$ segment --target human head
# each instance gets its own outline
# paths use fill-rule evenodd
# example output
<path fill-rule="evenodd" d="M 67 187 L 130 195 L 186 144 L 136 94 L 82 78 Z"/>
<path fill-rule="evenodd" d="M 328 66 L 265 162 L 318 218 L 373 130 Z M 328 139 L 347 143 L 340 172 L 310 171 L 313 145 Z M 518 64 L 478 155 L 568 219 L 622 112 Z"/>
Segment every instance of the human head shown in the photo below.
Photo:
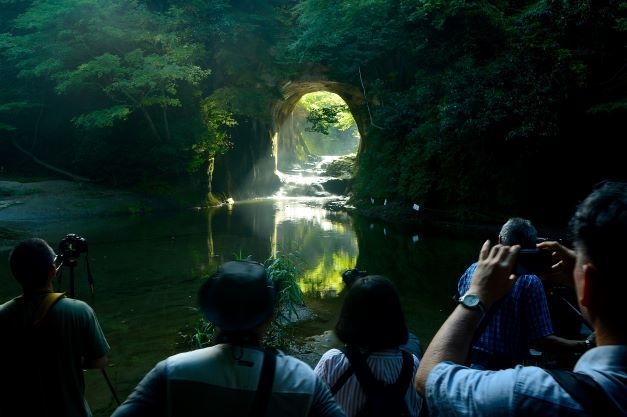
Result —
<path fill-rule="evenodd" d="M 408 334 L 405 318 L 397 290 L 393 284 L 388 278 L 377 275 L 367 275 L 356 280 L 350 287 L 346 295 L 335 330 L 336 336 L 345 344 L 355 345 L 375 350 L 397 347 L 407 342 Z"/>
<path fill-rule="evenodd" d="M 525 249 L 531 249 L 536 247 L 537 239 L 537 231 L 530 220 L 518 217 L 512 217 L 504 223 L 499 234 L 499 240 L 501 244 L 509 246 L 518 245 Z"/>
<path fill-rule="evenodd" d="M 569 224 L 577 259 L 574 274 L 578 298 L 585 313 L 595 315 L 609 328 L 627 338 L 627 323 L 624 319 L 625 256 L 627 244 L 627 183 L 613 182 L 604 182 L 595 188 L 578 206 Z M 588 294 L 583 294 L 582 279 L 584 272 L 590 276 L 590 288 Z"/>
<path fill-rule="evenodd" d="M 12 275 L 20 284 L 25 291 L 41 288 L 46 286 L 50 278 L 55 276 L 54 260 L 56 256 L 54 251 L 45 240 L 38 238 L 29 238 L 18 243 L 11 251 L 9 255 L 9 263 Z"/>
<path fill-rule="evenodd" d="M 276 300 L 276 290 L 263 265 L 257 262 L 246 260 L 224 262 L 205 282 L 198 291 L 198 304 L 205 318 L 225 333 L 240 334 L 248 333 L 267 321 L 271 318 Z"/>

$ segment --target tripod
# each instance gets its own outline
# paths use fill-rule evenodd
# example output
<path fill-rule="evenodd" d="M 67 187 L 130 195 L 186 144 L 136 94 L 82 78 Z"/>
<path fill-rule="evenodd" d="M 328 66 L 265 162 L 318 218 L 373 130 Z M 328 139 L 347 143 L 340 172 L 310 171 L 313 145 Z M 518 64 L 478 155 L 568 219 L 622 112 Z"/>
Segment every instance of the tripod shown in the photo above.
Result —
<path fill-rule="evenodd" d="M 74 256 L 74 252 L 67 254 L 63 254 L 62 267 L 64 266 L 68 267 L 70 271 L 69 286 L 69 298 L 75 298 L 75 268 L 77 264 L 77 257 Z M 113 386 L 104 368 L 100 370 L 117 404 L 120 405 L 121 403 Z M 94 290 L 94 283 L 89 264 L 88 257 L 86 263 L 87 267 L 88 279 L 92 295 L 92 302 L 93 304 Z M 62 273 L 62 269 L 59 278 L 59 283 L 61 283 Z"/>

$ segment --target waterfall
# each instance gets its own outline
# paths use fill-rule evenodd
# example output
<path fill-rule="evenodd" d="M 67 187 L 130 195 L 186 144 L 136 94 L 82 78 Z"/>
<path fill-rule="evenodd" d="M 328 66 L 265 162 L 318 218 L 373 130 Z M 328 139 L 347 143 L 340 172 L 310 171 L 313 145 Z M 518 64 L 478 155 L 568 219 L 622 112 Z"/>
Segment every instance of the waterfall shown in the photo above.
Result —
<path fill-rule="evenodd" d="M 274 196 L 279 198 L 294 197 L 330 197 L 334 195 L 324 189 L 324 183 L 335 178 L 324 175 L 327 165 L 333 161 L 342 157 L 334 155 L 328 156 L 317 156 L 301 166 L 297 166 L 285 171 L 275 171 L 282 183 L 281 187 Z"/>

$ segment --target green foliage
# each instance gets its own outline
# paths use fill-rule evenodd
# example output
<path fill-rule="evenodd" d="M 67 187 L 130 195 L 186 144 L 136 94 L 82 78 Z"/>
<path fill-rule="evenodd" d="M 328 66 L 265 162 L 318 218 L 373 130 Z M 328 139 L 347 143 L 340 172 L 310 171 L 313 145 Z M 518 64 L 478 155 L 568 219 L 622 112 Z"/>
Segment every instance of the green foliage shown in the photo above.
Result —
<path fill-rule="evenodd" d="M 327 135 L 329 134 L 329 125 L 339 124 L 338 113 L 348 110 L 346 105 L 332 105 L 334 106 L 312 108 L 307 116 L 307 120 L 312 126 L 306 130 L 308 131 L 321 133 Z"/>
<path fill-rule="evenodd" d="M 324 91 L 303 95 L 293 110 L 291 124 L 301 140 L 299 144 L 290 146 L 289 151 L 299 154 L 297 160 L 303 163 L 309 155 L 343 155 L 356 152 L 359 145 L 359 135 L 355 121 L 347 105 L 339 95 Z M 295 152 L 295 148 L 299 145 L 302 146 L 303 152 Z"/>
<path fill-rule="evenodd" d="M 14 124 L 10 122 L 10 120 L 14 114 L 20 111 L 31 107 L 33 105 L 25 101 L 21 101 L 19 102 L 9 102 L 0 104 L 0 131 L 4 130 L 7 131 L 13 131 L 17 129 Z M 8 120 L 6 122 L 2 121 L 2 119 Z"/>
<path fill-rule="evenodd" d="M 399 15 L 398 1 L 373 0 L 354 2 L 335 2 L 327 0 L 306 0 L 298 2 L 294 9 L 296 24 L 294 28 L 295 39 L 288 47 L 289 56 L 296 62 L 313 62 L 320 63 L 328 67 L 332 74 L 336 74 L 342 78 L 357 81 L 360 67 L 367 67 L 374 72 L 394 72 L 397 65 L 402 65 L 402 56 L 395 56 L 390 53 L 395 45 L 403 44 L 405 38 L 402 32 L 403 16 Z"/>
<path fill-rule="evenodd" d="M 32 107 L 36 99 L 33 94 L 40 94 L 47 99 L 37 107 L 45 109 L 51 101 L 61 103 L 55 116 L 73 122 L 76 129 L 72 132 L 59 132 L 66 140 L 49 148 L 62 153 L 67 161 L 74 161 L 76 166 L 88 170 L 99 167 L 96 175 L 100 176 L 105 170 L 112 171 L 105 178 L 123 178 L 127 181 L 136 181 L 144 176 L 141 171 L 174 175 L 183 173 L 194 153 L 190 152 L 195 140 L 202 140 L 207 148 L 207 136 L 202 136 L 200 105 L 202 84 L 211 72 L 202 65 L 205 57 L 203 45 L 193 40 L 185 13 L 173 7 L 157 13 L 145 7 L 143 2 L 134 0 L 83 0 L 77 1 L 34 1 L 11 21 L 10 32 L 0 34 L 0 53 L 12 67 L 8 74 L 39 88 L 31 90 L 17 88 L 3 93 L 22 99 Z M 35 116 L 31 113 L 11 126 L 26 132 Z M 59 122 L 42 119 L 41 132 L 50 128 L 42 123 L 54 124 Z M 158 149 L 169 147 L 167 154 Z M 123 144 L 117 143 L 121 135 L 124 140 Z M 43 111 L 35 117 L 47 116 Z M 45 141 L 50 142 L 55 138 L 46 137 Z M 100 147 L 103 140 L 107 150 Z"/>
<path fill-rule="evenodd" d="M 230 134 L 230 129 L 237 125 L 237 123 L 231 112 L 225 109 L 226 105 L 221 105 L 217 97 L 210 97 L 205 99 L 201 103 L 201 112 L 203 125 L 205 129 L 201 136 L 191 148 L 194 153 L 194 157 L 190 165 L 190 170 L 194 171 L 205 165 L 208 160 L 212 158 L 217 154 L 226 153 L 233 145 Z"/>
<path fill-rule="evenodd" d="M 317 132 L 327 135 L 329 134 L 329 129 L 332 125 L 337 131 L 345 131 L 355 126 L 355 121 L 348 107 L 342 98 L 336 94 L 327 92 L 308 93 L 302 97 L 297 104 L 297 106 L 303 106 L 307 114 L 307 120 L 312 126 L 305 129 L 306 131 Z"/>
<path fill-rule="evenodd" d="M 425 1 L 371 0 L 340 2 L 325 0 L 214 1 L 190 0 L 147 2 L 136 0 L 101 0 L 17 1 L 1 0 L 4 18 L 0 22 L 0 79 L 0 129 L 33 144 L 28 150 L 118 183 L 157 176 L 184 176 L 210 165 L 211 158 L 238 145 L 231 136 L 237 120 L 251 120 L 257 127 L 270 125 L 285 82 L 302 82 L 301 71 L 324 71 L 326 86 L 346 84 L 364 92 L 350 103 L 367 135 L 361 147 L 353 191 L 359 199 L 380 198 L 408 199 L 429 207 L 467 213 L 493 207 L 531 209 L 539 202 L 560 201 L 575 195 L 575 185 L 624 176 L 615 146 L 626 110 L 627 8 L 624 2 L 494 1 L 429 0 Z M 293 111 L 299 118 L 293 141 L 300 157 L 332 149 L 331 142 L 357 141 L 352 117 L 342 101 L 324 91 L 305 98 Z M 552 191 L 541 173 L 529 166 L 571 173 L 571 182 Z M 572 138 L 582 134 L 594 139 L 594 146 L 572 147 Z M 305 127 L 308 114 L 314 131 L 329 133 L 326 144 Z M 572 166 L 586 165 L 599 160 L 602 170 L 572 170 Z M 524 188 L 535 193 L 535 205 L 522 193 L 507 191 Z"/>
<path fill-rule="evenodd" d="M 350 155 L 346 155 L 334 160 L 327 165 L 324 172 L 324 175 L 343 179 L 349 179 L 353 177 L 355 165 L 356 157 L 355 153 Z"/>
<path fill-rule="evenodd" d="M 279 290 L 277 301 L 271 322 L 262 341 L 264 345 L 271 347 L 288 348 L 295 344 L 292 323 L 294 319 L 298 317 L 299 312 L 298 308 L 304 305 L 303 295 L 298 284 L 301 273 L 297 267 L 298 257 L 294 254 L 279 254 L 268 258 L 264 263 L 268 276 Z M 213 324 L 201 318 L 194 334 L 187 339 L 191 348 L 199 348 L 212 345 L 216 329 Z M 244 258 L 240 252 L 239 259 Z"/>
<path fill-rule="evenodd" d="M 103 94 L 110 99 L 111 108 L 93 110 L 93 116 L 88 113 L 74 119 L 84 127 L 97 127 L 112 126 L 116 120 L 125 120 L 132 111 L 140 111 L 153 124 L 146 112 L 149 107 L 180 107 L 182 103 L 178 95 L 178 85 L 183 82 L 197 86 L 210 72 L 194 64 L 193 59 L 202 52 L 200 46 L 189 43 L 181 35 L 179 25 L 172 16 L 159 16 L 151 13 L 134 2 L 107 2 L 107 6 L 99 7 L 98 14 L 87 18 L 98 24 L 100 38 L 95 39 L 93 33 L 84 39 L 84 35 L 66 28 L 66 32 L 73 37 L 72 42 L 89 42 L 94 44 L 92 52 L 81 57 L 82 63 L 74 68 L 66 68 L 51 75 L 57 83 L 56 92 L 70 94 L 77 92 Z M 106 50 L 113 45 L 121 45 L 124 38 L 124 46 Z M 84 14 L 87 10 L 76 10 L 73 12 Z M 160 139 L 155 128 L 152 132 Z M 119 14 L 125 18 L 119 19 Z M 135 25 L 128 25 L 132 21 Z"/>
<path fill-rule="evenodd" d="M 526 165 L 559 167 L 566 172 L 572 169 L 554 150 L 573 147 L 566 132 L 590 122 L 590 115 L 601 115 L 615 121 L 624 110 L 627 84 L 624 77 L 625 49 L 624 19 L 627 8 L 619 2 L 519 2 L 514 8 L 510 2 L 421 1 L 403 2 L 388 0 L 343 3 L 335 5 L 323 0 L 302 0 L 294 9 L 297 25 L 289 50 L 294 61 L 329 67 L 332 75 L 361 86 L 370 102 L 368 111 L 371 123 L 364 152 L 359 155 L 357 176 L 352 189 L 356 201 L 389 198 L 414 201 L 426 207 L 460 213 L 481 212 L 489 208 L 529 210 L 532 204 L 523 192 L 513 198 L 506 190 L 525 189 L 545 198 L 551 195 L 541 174 L 529 170 Z"/>
<path fill-rule="evenodd" d="M 75 116 L 72 120 L 77 126 L 87 128 L 85 129 L 94 128 L 112 127 L 117 120 L 126 120 L 131 113 L 131 109 L 127 106 L 117 105 L 101 110 L 93 111 L 89 113 Z"/>

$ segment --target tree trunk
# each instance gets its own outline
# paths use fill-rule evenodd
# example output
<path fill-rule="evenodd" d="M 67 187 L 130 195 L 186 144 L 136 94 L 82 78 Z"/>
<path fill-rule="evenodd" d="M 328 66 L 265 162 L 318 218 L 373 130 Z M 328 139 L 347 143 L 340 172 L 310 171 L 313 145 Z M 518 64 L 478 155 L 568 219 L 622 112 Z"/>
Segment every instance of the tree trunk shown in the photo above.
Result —
<path fill-rule="evenodd" d="M 13 145 L 21 152 L 28 156 L 34 162 L 51 170 L 66 176 L 75 181 L 82 182 L 91 182 L 91 179 L 84 177 L 82 177 L 64 170 L 51 165 L 41 160 L 25 149 L 20 146 L 15 139 L 11 139 Z"/>

